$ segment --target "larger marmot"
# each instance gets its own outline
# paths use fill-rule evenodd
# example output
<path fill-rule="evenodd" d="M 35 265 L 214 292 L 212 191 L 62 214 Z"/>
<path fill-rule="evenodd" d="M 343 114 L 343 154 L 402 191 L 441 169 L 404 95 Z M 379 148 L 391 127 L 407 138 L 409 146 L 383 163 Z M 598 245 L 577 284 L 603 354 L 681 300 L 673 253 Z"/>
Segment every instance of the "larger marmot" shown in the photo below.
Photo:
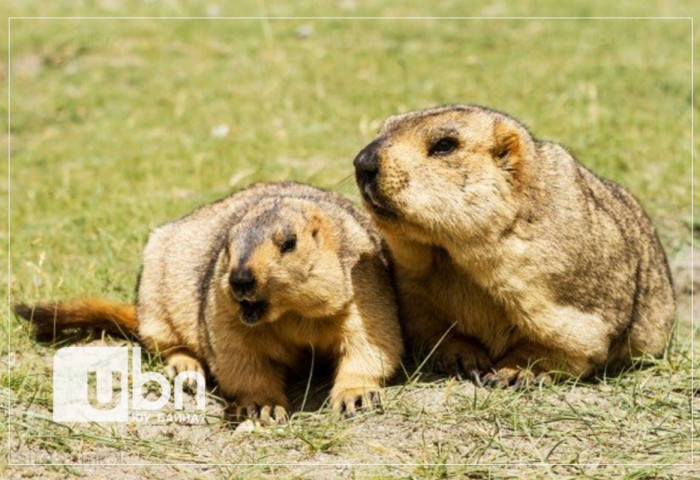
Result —
<path fill-rule="evenodd" d="M 312 352 L 336 365 L 331 398 L 333 409 L 351 414 L 358 408 L 370 408 L 378 404 L 380 384 L 395 372 L 400 360 L 402 346 L 395 299 L 388 262 L 380 239 L 367 218 L 339 195 L 296 183 L 258 184 L 200 209 L 153 231 L 145 248 L 136 306 L 96 300 L 41 303 L 32 307 L 22 304 L 15 305 L 15 312 L 33 322 L 40 333 L 75 327 L 114 328 L 136 333 L 140 341 L 150 350 L 161 353 L 174 372 L 210 369 L 224 395 L 235 399 L 237 416 L 259 417 L 264 423 L 283 420 L 289 407 L 285 391 L 285 375 L 291 370 L 299 370 Z"/>
<path fill-rule="evenodd" d="M 375 140 L 365 147 L 354 160 L 357 181 L 365 202 L 386 239 L 394 257 L 399 301 L 408 339 L 432 355 L 440 369 L 486 372 L 485 381 L 494 385 L 518 384 L 538 374 L 559 370 L 583 377 L 606 365 L 641 355 L 659 355 L 664 351 L 674 320 L 675 302 L 667 260 L 650 220 L 634 197 L 624 188 L 591 172 L 559 144 L 535 139 L 522 124 L 505 114 L 475 105 L 452 105 L 394 116 L 386 121 Z"/>

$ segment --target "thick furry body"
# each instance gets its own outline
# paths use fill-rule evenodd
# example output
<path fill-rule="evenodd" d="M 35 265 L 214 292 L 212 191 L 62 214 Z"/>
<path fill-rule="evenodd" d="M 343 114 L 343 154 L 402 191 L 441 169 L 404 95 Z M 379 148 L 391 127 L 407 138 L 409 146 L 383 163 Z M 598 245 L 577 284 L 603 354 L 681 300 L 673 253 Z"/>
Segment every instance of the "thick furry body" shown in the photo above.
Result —
<path fill-rule="evenodd" d="M 390 117 L 375 140 L 355 158 L 358 183 L 367 205 L 394 255 L 399 300 L 408 340 L 428 352 L 436 345 L 434 358 L 439 369 L 487 372 L 487 382 L 502 385 L 524 380 L 524 376 L 558 370 L 585 377 L 601 367 L 642 355 L 659 355 L 664 351 L 674 319 L 675 303 L 666 257 L 650 222 L 639 203 L 623 187 L 595 175 L 558 144 L 534 139 L 523 125 L 505 114 L 474 105 L 455 105 Z"/>
<path fill-rule="evenodd" d="M 138 339 L 149 349 L 162 354 L 173 371 L 210 369 L 224 395 L 236 400 L 238 415 L 258 416 L 264 420 L 280 420 L 289 406 L 284 390 L 286 374 L 305 365 L 312 351 L 334 364 L 336 374 L 330 400 L 336 410 L 351 412 L 357 407 L 370 407 L 378 401 L 380 384 L 396 370 L 402 350 L 396 306 L 389 265 L 378 236 L 366 218 L 341 196 L 297 183 L 257 184 L 152 231 L 145 248 L 136 309 Z M 68 325 L 76 310 L 68 303 L 40 304 L 33 314 L 51 312 L 50 320 Z M 32 314 L 23 307 L 15 310 L 26 318 Z M 83 311 L 91 307 L 82 303 Z"/>

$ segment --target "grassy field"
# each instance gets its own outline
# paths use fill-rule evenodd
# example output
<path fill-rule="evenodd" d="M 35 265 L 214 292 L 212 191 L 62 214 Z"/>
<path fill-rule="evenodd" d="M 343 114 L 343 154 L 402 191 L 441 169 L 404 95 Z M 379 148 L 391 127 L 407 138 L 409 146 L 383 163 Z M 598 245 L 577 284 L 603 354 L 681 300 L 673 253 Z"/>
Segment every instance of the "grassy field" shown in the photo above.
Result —
<path fill-rule="evenodd" d="M 308 182 L 358 198 L 352 175 L 352 159 L 387 115 L 444 103 L 475 102 L 501 109 L 526 122 L 536 136 L 565 143 L 588 167 L 630 188 L 649 211 L 684 289 L 689 290 L 687 255 L 693 245 L 691 205 L 691 151 L 699 148 L 691 139 L 691 82 L 691 42 L 700 42 L 700 30 L 691 31 L 691 20 L 403 19 L 61 20 L 15 19 L 11 21 L 11 65 L 4 45 L 0 61 L 0 83 L 11 86 L 10 102 L 0 99 L 0 143 L 8 147 L 6 109 L 11 108 L 11 172 L 2 170 L 0 202 L 10 208 L 11 234 L 10 277 L 0 283 L 2 295 L 29 300 L 94 294 L 117 300 L 131 300 L 144 239 L 152 228 L 255 181 L 291 179 Z M 322 406 L 329 379 L 312 379 L 310 399 L 286 426 L 247 432 L 236 431 L 221 419 L 221 405 L 213 394 L 207 403 L 207 425 L 143 424 L 62 425 L 51 422 L 53 346 L 33 343 L 27 326 L 8 314 L 2 323 L 2 345 L 1 402 L 10 422 L 0 425 L 1 448 L 11 463 L 69 464 L 42 467 L 0 465 L 0 477 L 28 475 L 138 478 L 259 477 L 382 477 L 445 478 L 460 474 L 476 478 L 692 478 L 691 411 L 698 408 L 697 392 L 693 389 L 691 348 L 700 336 L 690 326 L 690 307 L 679 312 L 677 341 L 665 357 L 649 367 L 593 382 L 554 385 L 522 392 L 486 390 L 455 379 L 432 376 L 407 364 L 405 376 L 389 387 L 387 412 L 339 422 Z M 626 2 L 538 2 L 536 7 L 513 2 L 442 2 L 429 11 L 420 2 L 376 2 L 365 10 L 350 0 L 329 3 L 319 9 L 258 1 L 244 1 L 235 9 L 210 2 L 104 2 L 12 3 L 1 8 L 9 15 L 182 16 L 273 15 L 384 16 L 525 16 L 692 15 L 692 1 Z M 85 467 L 78 463 L 168 464 L 156 467 Z M 304 402 L 304 379 L 293 390 L 297 408 Z M 0 250 L 7 251 L 9 235 L 0 230 Z M 114 344 L 119 340 L 95 338 L 91 345 Z"/>

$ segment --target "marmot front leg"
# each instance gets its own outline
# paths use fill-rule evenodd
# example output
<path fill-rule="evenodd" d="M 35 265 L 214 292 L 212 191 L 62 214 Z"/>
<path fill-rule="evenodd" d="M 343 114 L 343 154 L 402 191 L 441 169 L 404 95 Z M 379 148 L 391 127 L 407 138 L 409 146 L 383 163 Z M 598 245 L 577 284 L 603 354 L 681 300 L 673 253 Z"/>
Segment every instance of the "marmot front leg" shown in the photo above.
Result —
<path fill-rule="evenodd" d="M 574 308 L 555 305 L 534 296 L 521 303 L 524 313 L 513 316 L 514 320 L 525 338 L 498 362 L 497 369 L 510 368 L 525 368 L 528 362 L 541 372 L 552 371 L 561 371 L 573 376 L 587 377 L 597 365 L 603 365 L 608 355 L 611 326 L 603 321 L 600 315 L 583 312 Z"/>
<path fill-rule="evenodd" d="M 174 349 L 174 351 L 164 354 L 166 366 L 166 373 L 171 379 L 183 372 L 191 371 L 204 376 L 205 372 L 199 360 L 194 357 L 187 349 Z M 189 377 L 184 380 L 184 384 L 192 387 L 196 385 L 196 379 Z"/>
<path fill-rule="evenodd" d="M 330 398 L 331 406 L 334 411 L 352 416 L 359 410 L 369 410 L 381 407 L 382 403 L 381 384 L 382 380 L 389 377 L 395 370 L 398 364 L 401 353 L 401 346 L 398 340 L 400 332 L 370 332 L 354 305 L 347 321 L 345 337 L 340 347 L 340 357 Z"/>
<path fill-rule="evenodd" d="M 491 367 L 491 361 L 488 354 L 479 341 L 457 333 L 449 335 L 438 345 L 433 354 L 432 363 L 436 371 L 447 374 L 457 376 L 464 374 L 478 383 L 481 375 Z"/>
<path fill-rule="evenodd" d="M 456 328 L 445 322 L 436 319 L 428 314 L 419 316 L 406 318 L 406 332 L 409 340 L 425 355 L 431 354 L 429 361 L 435 371 L 452 375 L 459 375 L 464 374 L 478 382 L 479 376 L 491 367 L 491 361 L 487 351 L 479 341 L 459 333 Z"/>
<path fill-rule="evenodd" d="M 284 391 L 284 372 L 258 353 L 250 350 L 236 351 L 236 359 L 230 359 L 222 365 L 217 363 L 214 373 L 224 396 L 232 400 L 227 410 L 237 422 L 248 418 L 259 420 L 264 425 L 286 422 L 288 415 L 288 401 Z"/>
<path fill-rule="evenodd" d="M 511 348 L 495 365 L 493 371 L 485 375 L 483 379 L 484 385 L 499 388 L 510 386 L 517 388 L 526 387 L 532 384 L 543 384 L 552 382 L 552 375 L 555 371 L 570 373 L 577 375 L 584 375 L 590 372 L 591 366 L 587 359 L 568 356 L 558 351 L 538 345 L 527 340 L 523 340 Z"/>

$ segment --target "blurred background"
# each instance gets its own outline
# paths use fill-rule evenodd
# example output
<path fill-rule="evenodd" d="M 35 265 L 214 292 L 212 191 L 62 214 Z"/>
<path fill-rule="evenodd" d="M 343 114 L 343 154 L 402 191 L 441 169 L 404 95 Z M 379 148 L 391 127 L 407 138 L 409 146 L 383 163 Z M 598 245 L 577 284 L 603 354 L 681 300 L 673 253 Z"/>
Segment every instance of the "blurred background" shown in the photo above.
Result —
<path fill-rule="evenodd" d="M 362 9 L 353 1 L 332 2 L 319 11 L 254 2 L 229 10 L 223 3 L 189 2 L 176 9 L 174 2 L 87 2 L 81 10 L 74 3 L 14 4 L 13 15 L 193 15 L 202 19 L 15 19 L 11 21 L 11 204 L 13 277 L 22 296 L 113 290 L 118 296 L 130 296 L 142 245 L 149 229 L 257 180 L 302 180 L 356 197 L 351 161 L 386 116 L 440 104 L 475 102 L 508 112 L 528 125 L 536 137 L 560 141 L 592 169 L 629 187 L 651 214 L 670 255 L 682 250 L 691 240 L 691 20 L 499 19 L 216 19 L 226 15 L 421 15 L 417 2 Z M 431 15 L 521 15 L 496 2 L 477 2 L 469 8 L 446 1 Z M 568 15 L 594 14 L 596 5 L 587 3 Z M 658 2 L 659 16 L 670 2 Z"/>

